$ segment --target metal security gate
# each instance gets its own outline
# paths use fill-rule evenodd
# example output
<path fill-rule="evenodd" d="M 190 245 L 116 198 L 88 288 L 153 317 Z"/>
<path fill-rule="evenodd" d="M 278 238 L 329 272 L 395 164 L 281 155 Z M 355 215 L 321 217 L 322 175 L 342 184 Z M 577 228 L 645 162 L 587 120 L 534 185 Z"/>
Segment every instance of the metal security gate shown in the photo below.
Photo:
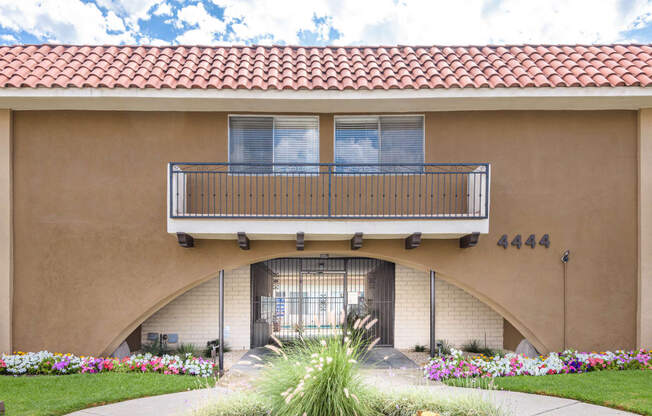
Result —
<path fill-rule="evenodd" d="M 272 334 L 281 339 L 291 339 L 300 337 L 323 337 L 341 334 L 346 317 L 350 326 L 358 317 L 371 316 L 370 320 L 377 318 L 378 322 L 370 331 L 372 336 L 380 338 L 379 346 L 394 346 L 394 275 L 395 267 L 393 263 L 367 258 L 321 258 L 281 258 L 253 264 L 251 268 L 252 313 L 251 334 L 251 348 L 267 345 Z"/>

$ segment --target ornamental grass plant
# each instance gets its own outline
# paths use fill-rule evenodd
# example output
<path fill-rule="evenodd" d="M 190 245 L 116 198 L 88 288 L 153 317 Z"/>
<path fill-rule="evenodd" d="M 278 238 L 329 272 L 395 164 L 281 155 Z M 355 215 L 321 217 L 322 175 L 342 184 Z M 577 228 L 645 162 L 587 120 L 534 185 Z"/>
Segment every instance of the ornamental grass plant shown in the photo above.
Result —
<path fill-rule="evenodd" d="M 399 390 L 387 393 L 376 393 L 372 400 L 373 415 L 392 416 L 415 416 L 422 412 L 430 412 L 442 416 L 502 416 L 510 413 L 490 402 L 483 400 L 481 396 L 476 394 L 467 395 L 441 394 L 434 393 L 428 389 L 413 388 L 409 390 Z"/>
<path fill-rule="evenodd" d="M 373 396 L 371 390 L 363 384 L 358 370 L 359 362 L 367 351 L 379 341 L 374 339 L 368 346 L 365 340 L 365 332 L 359 329 L 369 330 L 376 322 L 367 317 L 356 321 L 347 335 L 322 339 L 303 339 L 291 346 L 284 346 L 280 341 L 275 339 L 276 345 L 267 345 L 277 356 L 264 366 L 259 385 L 260 392 L 269 403 L 273 415 L 280 416 L 310 415 L 315 416 L 363 416 L 375 414 L 371 406 Z"/>
<path fill-rule="evenodd" d="M 274 353 L 272 360 L 265 360 L 261 357 L 250 355 L 253 361 L 247 363 L 262 369 L 256 393 L 229 395 L 209 406 L 190 412 L 194 416 L 270 416 L 414 416 L 421 412 L 430 412 L 442 416 L 503 416 L 504 412 L 498 407 L 476 396 L 468 397 L 434 394 L 430 391 L 401 390 L 385 392 L 364 384 L 358 368 L 365 355 L 379 342 L 378 338 L 370 340 L 369 331 L 377 322 L 366 316 L 355 321 L 346 335 L 321 339 L 306 339 L 301 337 L 291 343 L 286 344 L 273 337 L 274 343 L 265 347 Z"/>
<path fill-rule="evenodd" d="M 478 395 L 452 395 L 435 393 L 425 390 L 401 390 L 383 393 L 370 389 L 368 399 L 369 413 L 359 414 L 357 416 L 417 416 L 420 411 L 423 416 L 429 412 L 441 416 L 501 416 L 510 415 L 510 413 L 498 406 L 484 400 Z M 208 406 L 193 410 L 188 415 L 197 416 L 278 416 L 272 409 L 272 404 L 265 396 L 254 393 L 236 393 L 224 397 Z M 353 413 L 347 414 L 343 412 L 343 416 L 353 416 Z M 303 416 L 303 412 L 297 416 Z M 306 412 L 306 416 L 311 414 Z"/>

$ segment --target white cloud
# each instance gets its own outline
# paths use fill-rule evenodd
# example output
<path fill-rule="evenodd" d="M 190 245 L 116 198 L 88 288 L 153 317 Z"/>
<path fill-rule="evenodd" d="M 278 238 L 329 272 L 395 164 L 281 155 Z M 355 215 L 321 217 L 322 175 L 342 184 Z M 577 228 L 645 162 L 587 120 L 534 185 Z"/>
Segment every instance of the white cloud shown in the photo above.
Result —
<path fill-rule="evenodd" d="M 152 8 L 156 6 L 158 7 L 163 0 L 95 0 L 97 5 L 115 13 L 125 19 L 127 26 L 137 31 L 139 27 L 138 20 L 147 20 L 151 17 L 149 13 Z"/>
<path fill-rule="evenodd" d="M 191 27 L 176 38 L 177 42 L 181 44 L 200 44 L 204 45 L 216 43 L 216 35 L 223 33 L 227 27 L 225 22 L 209 14 L 202 3 L 197 4 L 184 7 L 178 11 L 176 25 L 178 28 Z"/>
<path fill-rule="evenodd" d="M 0 0 L 0 27 L 12 31 L 9 35 L 21 39 L 20 33 L 26 32 L 42 41 L 73 43 L 141 43 L 161 42 L 173 34 L 159 32 L 166 29 L 159 24 L 148 28 L 152 16 L 164 16 L 166 22 L 182 32 L 174 41 L 185 44 L 250 43 L 273 44 L 300 44 L 305 38 L 299 33 L 312 32 L 310 38 L 322 43 L 345 44 L 423 44 L 552 43 L 606 43 L 622 41 L 647 41 L 651 39 L 631 39 L 623 33 L 630 29 L 638 29 L 652 25 L 652 0 L 550 0 L 544 1 L 504 0 L 309 0 L 97 0 L 93 3 L 86 0 Z M 211 15 L 205 6 L 210 2 L 224 11 L 222 16 Z M 339 39 L 329 39 L 332 29 L 340 34 Z"/>
<path fill-rule="evenodd" d="M 171 16 L 172 14 L 172 9 L 169 3 L 165 2 L 160 4 L 154 9 L 154 15 L 161 16 Z"/>
<path fill-rule="evenodd" d="M 224 18 L 228 21 L 241 20 L 241 22 L 233 25 L 234 34 L 231 39 L 235 42 L 242 43 L 266 36 L 277 42 L 281 41 L 291 44 L 299 44 L 298 34 L 299 30 L 317 30 L 317 26 L 312 19 L 316 16 L 324 16 L 329 12 L 333 12 L 334 7 L 329 7 L 328 1 L 306 1 L 284 0 L 269 1 L 259 0 L 212 0 L 217 5 L 224 8 Z"/>
<path fill-rule="evenodd" d="M 92 43 L 122 43 L 135 42 L 131 33 L 109 34 L 108 30 L 116 30 L 119 19 L 114 15 L 109 14 L 106 18 L 95 4 L 84 3 L 79 0 L 51 0 L 29 1 L 0 0 L 0 26 L 15 31 L 25 31 L 36 37 L 49 42 Z"/>
<path fill-rule="evenodd" d="M 17 43 L 17 40 L 13 35 L 9 34 L 2 34 L 4 35 L 0 35 L 0 40 L 7 44 L 12 44 Z"/>
<path fill-rule="evenodd" d="M 170 44 L 169 42 L 162 39 L 146 37 L 141 37 L 140 40 L 139 44 L 143 45 L 160 46 L 166 46 Z"/>
<path fill-rule="evenodd" d="M 224 16 L 227 23 L 239 18 L 239 23 L 233 25 L 233 34 L 230 39 L 240 43 L 257 39 L 264 36 L 272 37 L 273 41 L 294 44 L 299 42 L 298 32 L 306 30 L 318 33 L 318 38 L 325 39 L 331 27 L 342 35 L 335 43 L 340 44 L 469 44 L 504 43 L 582 43 L 622 41 L 622 31 L 633 28 L 637 18 L 652 11 L 652 6 L 648 0 L 606 0 L 598 2 L 594 0 L 553 0 L 542 2 L 515 0 L 476 0 L 460 1 L 438 0 L 327 0 L 305 1 L 279 0 L 272 2 L 264 0 L 211 0 L 217 5 L 225 8 Z M 327 17 L 326 23 L 315 24 L 314 17 Z"/>
<path fill-rule="evenodd" d="M 124 25 L 123 20 L 116 15 L 113 11 L 110 11 L 107 15 L 106 19 L 107 27 L 109 30 L 114 31 L 125 31 L 126 29 Z"/>

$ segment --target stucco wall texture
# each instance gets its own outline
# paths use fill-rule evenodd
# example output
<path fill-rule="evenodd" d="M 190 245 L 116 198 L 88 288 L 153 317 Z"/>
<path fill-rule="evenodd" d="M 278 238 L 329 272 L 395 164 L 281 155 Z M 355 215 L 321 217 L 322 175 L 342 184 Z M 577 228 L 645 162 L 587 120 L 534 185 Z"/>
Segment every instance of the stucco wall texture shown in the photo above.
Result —
<path fill-rule="evenodd" d="M 227 113 L 140 112 L 20 111 L 14 113 L 13 137 L 14 155 L 14 279 L 13 334 L 14 348 L 28 350 L 46 349 L 78 353 L 110 353 L 133 329 L 176 296 L 216 276 L 219 269 L 231 270 L 267 258 L 297 255 L 293 241 L 252 241 L 251 250 L 241 251 L 234 240 L 198 240 L 195 248 L 183 250 L 166 230 L 166 168 L 169 161 L 227 161 Z M 435 269 L 438 277 L 467 291 L 506 318 L 542 351 L 562 348 L 562 266 L 558 258 L 565 248 L 572 252 L 568 268 L 567 346 L 583 349 L 630 348 L 636 344 L 637 267 L 637 113 L 632 111 L 497 111 L 426 113 L 426 162 L 488 162 L 492 164 L 490 230 L 473 249 L 460 249 L 457 240 L 424 240 L 419 248 L 405 251 L 403 240 L 365 240 L 363 248 L 351 253 L 348 241 L 307 242 L 304 255 L 326 254 L 374 257 L 399 263 L 423 271 Z M 528 236 L 550 234 L 551 247 L 502 248 L 495 244 L 502 234 Z M 321 160 L 327 162 L 332 155 L 332 114 L 320 115 Z"/>
<path fill-rule="evenodd" d="M 13 260 L 12 245 L 13 241 L 12 228 L 12 167 L 12 111 L 0 109 L 0 191 L 3 196 L 0 206 L 0 353 L 12 351 L 12 327 L 11 329 L 13 302 Z"/>

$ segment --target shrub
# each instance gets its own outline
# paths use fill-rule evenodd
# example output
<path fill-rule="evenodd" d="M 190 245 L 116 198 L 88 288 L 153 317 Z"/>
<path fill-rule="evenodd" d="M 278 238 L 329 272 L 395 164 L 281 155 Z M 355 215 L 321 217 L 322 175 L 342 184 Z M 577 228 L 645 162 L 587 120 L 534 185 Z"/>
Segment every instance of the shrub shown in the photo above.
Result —
<path fill-rule="evenodd" d="M 420 410 L 448 416 L 500 416 L 505 414 L 500 408 L 476 395 L 463 395 L 435 394 L 429 389 L 421 390 L 414 388 L 409 390 L 386 393 L 377 393 L 372 401 L 372 407 L 375 415 L 392 416 L 416 416 Z"/>
<path fill-rule="evenodd" d="M 167 346 L 168 345 L 163 343 L 159 340 L 142 345 L 142 349 L 143 353 L 150 354 L 156 356 L 160 356 L 169 354 L 173 351 Z"/>
<path fill-rule="evenodd" d="M 414 351 L 417 352 L 425 352 L 426 350 L 426 346 L 424 345 L 416 344 L 414 347 Z"/>
<path fill-rule="evenodd" d="M 260 391 L 269 402 L 272 412 L 276 416 L 290 416 L 307 414 L 313 416 L 354 415 L 363 416 L 373 414 L 370 405 L 370 390 L 363 385 L 358 370 L 358 363 L 365 353 L 377 343 L 378 339 L 366 346 L 364 333 L 359 328 L 370 329 L 377 321 L 356 320 L 347 336 L 343 338 L 341 336 L 318 340 L 314 339 L 302 339 L 296 345 L 287 347 L 277 340 L 278 346 L 266 346 L 278 355 L 264 368 L 260 382 Z"/>
<path fill-rule="evenodd" d="M 450 386 L 456 387 L 469 388 L 474 388 L 486 390 L 498 390 L 494 382 L 494 378 L 488 377 L 476 377 L 474 378 L 451 378 L 443 380 L 443 384 Z"/>
<path fill-rule="evenodd" d="M 261 395 L 254 393 L 236 393 L 228 395 L 217 401 L 205 407 L 197 409 L 193 409 L 189 414 L 193 416 L 268 416 L 271 414 L 271 407 L 268 402 Z"/>
<path fill-rule="evenodd" d="M 427 411 L 446 416 L 500 416 L 504 415 L 500 408 L 488 402 L 483 401 L 478 395 L 469 395 L 461 396 L 438 394 L 428 390 L 418 390 L 414 389 L 409 391 L 396 391 L 385 393 L 370 390 L 369 400 L 369 413 L 358 413 L 358 416 L 416 416 L 419 411 Z M 272 406 L 266 398 L 257 394 L 234 394 L 226 397 L 204 408 L 192 411 L 191 416 L 263 416 L 276 415 L 272 410 Z M 332 416 L 339 416 L 338 412 Z"/>
<path fill-rule="evenodd" d="M 210 358 L 212 353 L 212 350 L 213 346 L 216 347 L 216 351 L 218 350 L 220 341 L 219 339 L 215 339 L 207 342 L 207 345 L 203 352 L 204 357 Z M 225 342 L 223 347 L 223 351 L 225 352 L 229 352 L 230 348 L 226 342 Z"/>
<path fill-rule="evenodd" d="M 481 348 L 482 348 L 480 345 L 480 341 L 476 339 L 470 341 L 462 346 L 462 350 L 466 352 L 473 353 L 480 353 Z"/>
<path fill-rule="evenodd" d="M 482 354 L 488 356 L 492 356 L 496 354 L 496 352 L 490 348 L 481 346 L 481 342 L 479 340 L 475 339 L 463 345 L 462 350 L 466 352 Z"/>
<path fill-rule="evenodd" d="M 196 346 L 192 344 L 180 343 L 175 351 L 177 355 L 185 356 L 189 355 L 194 357 L 198 356 Z"/>
<path fill-rule="evenodd" d="M 452 345 L 446 340 L 441 339 L 443 340 L 438 340 L 438 344 L 440 345 L 440 355 L 443 356 L 450 355 L 452 350 Z"/>

